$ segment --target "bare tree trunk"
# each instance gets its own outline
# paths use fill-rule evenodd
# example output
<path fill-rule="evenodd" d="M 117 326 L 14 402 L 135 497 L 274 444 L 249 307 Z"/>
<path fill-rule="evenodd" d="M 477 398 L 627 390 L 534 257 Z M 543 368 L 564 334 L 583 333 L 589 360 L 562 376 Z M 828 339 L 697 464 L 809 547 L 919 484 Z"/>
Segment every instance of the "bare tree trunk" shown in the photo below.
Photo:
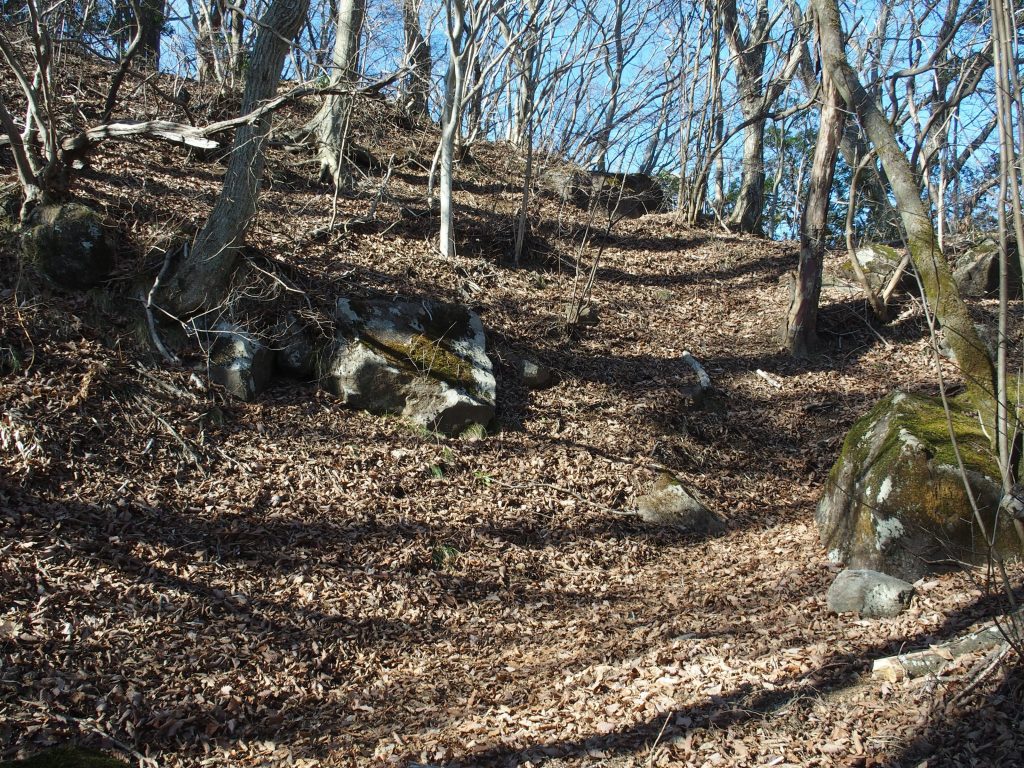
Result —
<path fill-rule="evenodd" d="M 26 7 L 29 18 L 28 31 L 31 58 L 34 68 L 31 72 L 23 67 L 22 61 L 4 29 L 0 29 L 0 55 L 17 82 L 27 105 L 25 115 L 24 129 L 19 133 L 12 117 L 0 95 L 0 126 L 9 139 L 24 197 L 20 215 L 23 221 L 27 220 L 34 208 L 62 195 L 66 191 L 67 167 L 59 151 L 55 111 L 52 73 L 53 49 L 50 28 L 52 7 L 48 9 L 38 4 L 37 0 L 28 0 Z"/>
<path fill-rule="evenodd" d="M 994 0 L 991 4 L 996 69 L 1000 180 L 997 216 L 1000 248 L 1000 273 L 997 366 L 997 446 L 1004 493 L 1010 493 L 1017 479 L 1014 464 L 1014 443 L 1018 438 L 1016 414 L 1020 411 L 1020 392 L 1012 392 L 1008 367 L 1008 303 L 1010 287 L 1009 246 L 1010 228 L 1016 240 L 1019 259 L 1024 257 L 1024 211 L 1021 206 L 1020 149 L 1014 142 L 1014 112 L 1016 107 L 1018 123 L 1024 103 L 1014 55 L 1015 31 L 1011 9 L 1004 3 Z M 1015 518 L 1016 531 L 1024 543 L 1024 522 Z"/>
<path fill-rule="evenodd" d="M 791 304 L 788 311 L 784 333 L 785 346 L 793 357 L 807 357 L 817 344 L 816 325 L 820 293 L 829 201 L 833 184 L 835 166 L 845 118 L 844 107 L 838 93 L 827 72 L 822 72 L 822 105 L 808 193 L 801 217 L 799 262 Z"/>
<path fill-rule="evenodd" d="M 764 142 L 765 120 L 756 118 L 761 109 L 761 98 L 744 98 L 741 102 L 741 111 L 745 120 L 752 120 L 744 129 L 744 136 L 741 167 L 741 183 L 736 202 L 730 217 L 730 224 L 742 232 L 759 233 L 763 231 L 764 186 L 765 182 L 764 157 Z"/>
<path fill-rule="evenodd" d="M 417 116 L 424 116 L 428 113 L 431 73 L 431 60 L 430 49 L 423 37 L 420 27 L 419 12 L 422 0 L 403 0 L 402 7 L 406 65 L 410 67 L 410 73 L 403 87 L 409 112 Z"/>
<path fill-rule="evenodd" d="M 332 179 L 336 185 L 343 186 L 347 183 L 348 167 L 344 156 L 352 99 L 349 93 L 335 93 L 328 96 L 323 106 L 305 129 L 314 139 L 321 168 L 321 177 Z M 339 0 L 336 15 L 336 36 L 332 59 L 331 85 L 336 86 L 345 83 L 353 83 L 358 75 L 359 44 L 365 9 L 365 0 Z"/>
<path fill-rule="evenodd" d="M 813 0 L 819 24 L 823 69 L 829 72 L 846 104 L 856 112 L 881 161 L 897 202 L 912 259 L 923 287 L 928 306 L 942 327 L 964 377 L 971 400 L 994 439 L 996 414 L 996 385 L 994 364 L 984 344 L 980 339 L 957 287 L 945 256 L 938 247 L 930 213 L 922 201 L 922 191 L 908 160 L 897 142 L 894 130 L 864 88 L 847 60 L 837 0 Z"/>
<path fill-rule="evenodd" d="M 246 65 L 244 43 L 245 5 L 246 0 L 237 0 L 225 8 L 225 13 L 228 23 L 226 44 L 227 52 L 227 62 L 231 84 L 234 86 L 236 79 L 242 76 Z"/>
<path fill-rule="evenodd" d="M 272 119 L 269 113 L 237 129 L 222 191 L 209 218 L 196 237 L 193 247 L 183 258 L 169 283 L 160 303 L 175 316 L 186 317 L 212 310 L 224 299 L 240 257 L 240 246 L 255 214 L 264 165 L 265 145 Z M 273 96 L 279 83 L 281 70 L 292 40 L 297 34 L 305 17 L 308 0 L 274 0 L 261 20 L 245 88 L 241 110 L 244 115 Z"/>
<path fill-rule="evenodd" d="M 605 41 L 604 63 L 606 75 L 609 82 L 609 94 L 605 105 L 602 125 L 596 137 L 597 153 L 593 163 L 595 169 L 602 172 L 607 170 L 607 153 L 610 145 L 612 132 L 614 128 L 620 90 L 622 83 L 625 55 L 623 35 L 624 0 L 615 0 L 611 39 Z"/>
<path fill-rule="evenodd" d="M 165 5 L 164 0 L 141 0 L 139 5 L 141 12 L 135 22 L 141 29 L 141 43 L 138 56 L 141 60 L 152 69 L 156 69 L 159 63 L 162 33 L 165 17 Z"/>
<path fill-rule="evenodd" d="M 221 59 L 220 44 L 223 23 L 220 0 L 215 0 L 212 4 L 204 0 L 198 0 L 199 12 L 195 14 L 197 65 L 198 78 L 200 82 L 217 82 L 222 89 L 226 82 Z"/>
<path fill-rule="evenodd" d="M 447 0 L 447 34 L 449 46 L 449 62 L 446 81 L 444 109 L 442 117 L 440 147 L 440 188 L 439 193 L 440 215 L 440 250 L 442 255 L 450 258 L 455 255 L 452 197 L 453 167 L 456 136 L 460 127 L 464 99 L 467 58 L 467 40 L 473 33 L 464 0 Z"/>

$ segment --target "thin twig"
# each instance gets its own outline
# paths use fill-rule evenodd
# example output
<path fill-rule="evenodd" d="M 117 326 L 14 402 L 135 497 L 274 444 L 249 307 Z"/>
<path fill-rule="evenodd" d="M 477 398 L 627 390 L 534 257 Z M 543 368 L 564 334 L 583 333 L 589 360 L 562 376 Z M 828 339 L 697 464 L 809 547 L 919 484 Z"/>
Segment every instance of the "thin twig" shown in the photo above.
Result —
<path fill-rule="evenodd" d="M 158 332 L 152 310 L 154 297 L 162 280 L 165 276 L 169 269 L 171 258 L 172 250 L 168 249 L 165 255 L 162 267 L 148 293 L 144 302 L 144 308 L 151 337 L 157 349 L 167 362 L 176 365 L 180 364 L 180 359 L 166 348 L 161 339 Z M 184 246 L 184 259 L 188 257 L 188 245 L 187 242 Z"/>

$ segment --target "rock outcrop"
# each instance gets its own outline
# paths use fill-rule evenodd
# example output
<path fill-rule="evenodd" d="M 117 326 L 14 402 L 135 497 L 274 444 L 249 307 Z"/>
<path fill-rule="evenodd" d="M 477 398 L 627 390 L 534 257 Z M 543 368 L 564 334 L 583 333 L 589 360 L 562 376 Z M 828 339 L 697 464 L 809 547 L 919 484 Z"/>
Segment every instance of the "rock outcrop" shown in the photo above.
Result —
<path fill-rule="evenodd" d="M 114 265 L 115 249 L 113 238 L 103 225 L 100 216 L 90 208 L 79 204 L 70 204 L 44 206 L 34 211 L 29 227 L 22 238 L 22 249 L 28 263 L 34 264 L 40 271 L 59 286 L 72 289 L 83 289 L 95 286 L 108 277 Z"/>
<path fill-rule="evenodd" d="M 963 296 L 981 298 L 998 296 L 999 286 L 999 243 L 991 237 L 986 237 L 953 256 L 954 272 L 953 276 Z M 1018 298 L 1021 293 L 1021 265 L 1018 257 L 1016 242 L 1009 243 L 1007 264 L 1009 275 L 1008 287 L 1010 298 Z"/>
<path fill-rule="evenodd" d="M 561 167 L 546 170 L 539 178 L 542 189 L 562 200 L 584 209 L 596 206 L 598 210 L 615 219 L 634 218 L 661 210 L 665 202 L 664 191 L 656 179 L 646 174 L 634 173 L 630 174 L 590 171 Z"/>
<path fill-rule="evenodd" d="M 338 300 L 336 318 L 338 331 L 331 347 L 322 357 L 320 375 L 323 385 L 350 407 L 377 413 L 399 414 L 416 424 L 447 435 L 457 435 L 490 422 L 495 414 L 496 384 L 480 318 L 466 308 L 434 301 Z"/>
<path fill-rule="evenodd" d="M 831 560 L 861 569 L 869 569 L 913 581 L 936 566 L 954 561 L 983 562 L 988 555 L 987 539 L 976 520 L 948 431 L 946 412 L 938 399 L 896 392 L 887 397 L 850 429 L 817 509 L 818 532 Z M 988 535 L 994 534 L 995 548 L 1005 556 L 1021 555 L 1021 544 L 1007 515 L 995 515 L 1002 494 L 998 468 L 989 443 L 969 405 L 953 399 L 949 415 L 967 477 Z"/>

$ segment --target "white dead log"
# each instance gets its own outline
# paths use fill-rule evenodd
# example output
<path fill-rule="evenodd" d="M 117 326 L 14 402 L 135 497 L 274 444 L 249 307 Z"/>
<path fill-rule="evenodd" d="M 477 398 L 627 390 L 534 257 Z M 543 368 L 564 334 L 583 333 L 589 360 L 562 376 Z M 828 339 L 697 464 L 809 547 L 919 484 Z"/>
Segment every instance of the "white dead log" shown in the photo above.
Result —
<path fill-rule="evenodd" d="M 919 651 L 882 658 L 874 661 L 872 667 L 872 678 L 893 682 L 899 682 L 906 679 L 912 679 L 939 672 L 947 663 L 967 654 L 988 650 L 1007 643 L 1007 632 L 1013 632 L 1012 628 L 993 623 L 983 628 L 951 641 Z M 1021 620 L 1018 613 L 1017 621 Z"/>
<path fill-rule="evenodd" d="M 685 363 L 694 371 L 697 376 L 701 390 L 708 390 L 712 388 L 712 382 L 709 376 L 703 367 L 692 355 L 689 351 L 684 351 L 681 355 L 681 360 Z"/>
<path fill-rule="evenodd" d="M 155 138 L 182 145 L 205 149 L 214 149 L 222 146 L 220 142 L 210 137 L 242 125 L 251 125 L 264 116 L 301 97 L 316 94 L 334 94 L 343 92 L 372 96 L 404 74 L 404 69 L 361 87 L 348 84 L 323 87 L 312 84 L 299 85 L 285 93 L 268 100 L 245 114 L 200 127 L 165 120 L 125 121 L 103 124 L 89 128 L 82 132 L 62 139 L 61 148 L 66 152 L 77 152 L 103 140 L 136 137 Z"/>
<path fill-rule="evenodd" d="M 76 135 L 63 139 L 61 145 L 64 152 L 76 152 L 106 139 L 117 139 L 141 136 L 160 139 L 182 145 L 205 149 L 215 149 L 220 143 L 207 137 L 210 128 L 198 128 L 184 124 L 161 120 L 149 120 L 147 121 L 129 121 L 105 124 L 90 128 Z"/>

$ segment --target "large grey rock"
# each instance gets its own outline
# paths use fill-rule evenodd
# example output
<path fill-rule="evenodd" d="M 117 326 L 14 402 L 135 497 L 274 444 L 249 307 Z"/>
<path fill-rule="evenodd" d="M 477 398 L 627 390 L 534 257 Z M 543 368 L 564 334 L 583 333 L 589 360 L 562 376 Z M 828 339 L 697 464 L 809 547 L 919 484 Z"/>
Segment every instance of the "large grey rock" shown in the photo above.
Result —
<path fill-rule="evenodd" d="M 75 289 L 87 288 L 97 285 L 108 277 L 114 265 L 115 247 L 112 236 L 105 228 L 98 214 L 85 205 L 71 204 L 44 206 L 33 213 L 30 226 L 22 238 L 22 249 L 27 261 L 36 265 L 41 272 L 60 286 Z"/>
<path fill-rule="evenodd" d="M 590 197 L 607 213 L 614 218 L 637 218 L 645 214 L 658 212 L 664 204 L 665 196 L 661 185 L 651 176 L 638 173 L 622 174 L 590 172 Z"/>
<path fill-rule="evenodd" d="M 448 435 L 458 435 L 473 427 L 490 423 L 495 413 L 496 385 L 480 318 L 468 308 L 432 301 L 338 300 L 336 315 L 338 330 L 332 349 L 324 356 L 320 375 L 324 385 L 347 405 L 375 413 L 399 414 L 418 425 Z"/>
<path fill-rule="evenodd" d="M 887 286 L 901 263 L 904 254 L 890 246 L 877 243 L 866 243 L 854 251 L 854 256 L 864 272 L 866 280 L 873 291 L 880 292 Z M 848 259 L 839 269 L 840 278 L 852 284 L 861 285 L 852 264 Z M 912 290 L 916 283 L 913 276 L 912 268 L 908 265 L 898 285 L 904 290 Z"/>
<path fill-rule="evenodd" d="M 971 245 L 954 257 L 954 279 L 958 286 L 962 295 L 970 297 L 994 297 L 998 295 L 999 285 L 999 244 L 995 239 L 988 237 Z M 1012 299 L 1021 295 L 1021 267 L 1015 242 L 1011 242 L 1008 250 L 1009 294 Z"/>
<path fill-rule="evenodd" d="M 636 500 L 636 513 L 644 521 L 653 525 L 674 527 L 701 535 L 719 534 L 725 531 L 725 524 L 718 516 L 693 496 L 675 476 L 668 472 L 664 472 L 659 475 L 651 491 Z"/>
<path fill-rule="evenodd" d="M 821 540 L 833 562 L 878 571 L 912 581 L 941 564 L 953 561 L 984 562 L 988 554 L 985 538 L 975 519 L 948 432 L 947 415 L 938 399 L 896 392 L 887 397 L 852 427 L 829 477 L 816 514 Z M 988 531 L 995 529 L 995 549 L 1007 557 L 1020 555 L 1021 546 L 1008 515 L 995 515 L 1001 496 L 1000 476 L 990 445 L 969 405 L 954 398 L 949 412 L 968 480 Z"/>
<path fill-rule="evenodd" d="M 221 385 L 231 396 L 247 401 L 252 401 L 264 390 L 271 377 L 273 358 L 272 352 L 253 335 L 229 324 L 222 324 L 216 329 L 209 355 L 209 375 L 212 382 Z"/>
<path fill-rule="evenodd" d="M 636 173 L 630 174 L 586 171 L 570 167 L 552 167 L 540 173 L 539 182 L 542 189 L 564 201 L 585 209 L 593 204 L 600 210 L 614 218 L 634 218 L 661 210 L 665 201 L 664 191 L 658 181 L 649 175 Z"/>
<path fill-rule="evenodd" d="M 585 171 L 568 166 L 556 166 L 543 170 L 538 177 L 538 183 L 542 190 L 564 202 L 571 203 L 583 208 L 587 207 L 589 199 L 589 188 L 590 184 L 588 175 Z"/>
<path fill-rule="evenodd" d="M 835 613 L 857 613 L 868 618 L 893 617 L 908 609 L 914 593 L 913 585 L 903 580 L 876 571 L 861 569 L 848 569 L 841 572 L 830 587 L 827 594 L 828 607 Z"/>

